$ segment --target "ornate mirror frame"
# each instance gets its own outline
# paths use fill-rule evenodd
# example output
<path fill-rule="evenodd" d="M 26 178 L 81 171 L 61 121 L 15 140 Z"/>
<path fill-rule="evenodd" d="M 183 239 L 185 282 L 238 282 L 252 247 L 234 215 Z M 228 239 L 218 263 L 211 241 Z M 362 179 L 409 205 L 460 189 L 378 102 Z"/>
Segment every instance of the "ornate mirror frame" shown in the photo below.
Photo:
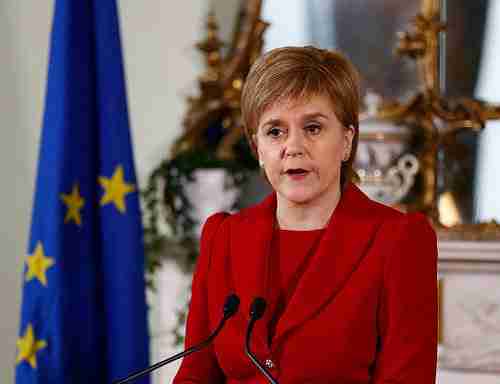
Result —
<path fill-rule="evenodd" d="M 413 209 L 424 212 L 433 222 L 441 238 L 467 240 L 500 239 L 500 226 L 495 221 L 475 224 L 462 224 L 446 227 L 439 222 L 437 203 L 438 153 L 440 149 L 447 151 L 452 149 L 447 147 L 450 138 L 466 130 L 481 132 L 488 120 L 500 118 L 500 107 L 470 98 L 447 99 L 441 90 L 440 65 L 440 34 L 446 31 L 446 24 L 443 20 L 441 0 L 422 0 L 421 12 L 413 19 L 413 31 L 400 33 L 396 52 L 402 56 L 407 56 L 417 61 L 422 90 L 417 92 L 405 103 L 385 103 L 378 109 L 379 118 L 392 120 L 418 129 L 423 140 L 423 146 L 419 156 L 423 185 L 423 189 Z"/>
<path fill-rule="evenodd" d="M 221 50 L 223 45 L 218 36 L 218 27 L 214 13 L 209 13 L 207 23 L 207 38 L 196 45 L 205 57 L 206 70 L 198 79 L 200 91 L 200 97 L 188 99 L 189 107 L 183 123 L 184 133 L 174 145 L 172 152 L 174 156 L 185 151 L 189 151 L 203 148 L 206 144 L 203 138 L 203 134 L 212 121 L 222 118 L 223 127 L 227 132 L 216 150 L 217 156 L 222 159 L 231 159 L 235 157 L 233 146 L 244 136 L 240 124 L 240 98 L 244 80 L 252 64 L 262 51 L 263 35 L 268 24 L 261 19 L 262 0 L 249 0 L 244 2 L 236 24 L 236 30 L 227 57 L 222 57 Z"/>

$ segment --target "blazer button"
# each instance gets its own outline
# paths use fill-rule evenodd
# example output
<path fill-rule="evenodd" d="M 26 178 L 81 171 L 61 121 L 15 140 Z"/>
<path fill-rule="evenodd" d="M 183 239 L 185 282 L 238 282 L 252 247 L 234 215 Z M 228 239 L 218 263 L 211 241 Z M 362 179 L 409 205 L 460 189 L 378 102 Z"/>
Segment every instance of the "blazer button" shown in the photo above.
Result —
<path fill-rule="evenodd" d="M 274 362 L 270 359 L 266 359 L 264 363 L 265 367 L 269 369 L 273 369 L 275 366 Z"/>

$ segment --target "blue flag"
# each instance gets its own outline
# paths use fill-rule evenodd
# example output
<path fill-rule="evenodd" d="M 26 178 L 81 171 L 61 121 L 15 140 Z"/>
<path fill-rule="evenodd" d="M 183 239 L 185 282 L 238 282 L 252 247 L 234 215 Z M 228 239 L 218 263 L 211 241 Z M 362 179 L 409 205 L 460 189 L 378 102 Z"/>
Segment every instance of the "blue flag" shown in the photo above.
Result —
<path fill-rule="evenodd" d="M 148 365 L 149 346 L 145 298 L 143 234 L 129 128 L 117 10 L 115 0 L 56 0 L 52 33 L 46 98 L 30 236 L 23 276 L 23 298 L 16 356 L 16 384 L 107 383 Z M 149 383 L 145 379 L 137 383 Z"/>

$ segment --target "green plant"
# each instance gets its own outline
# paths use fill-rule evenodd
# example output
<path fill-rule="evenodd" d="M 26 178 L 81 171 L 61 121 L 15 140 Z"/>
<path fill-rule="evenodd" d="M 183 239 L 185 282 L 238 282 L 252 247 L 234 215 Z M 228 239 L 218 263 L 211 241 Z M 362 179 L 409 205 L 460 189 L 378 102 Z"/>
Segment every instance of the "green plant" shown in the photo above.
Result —
<path fill-rule="evenodd" d="M 198 257 L 199 241 L 195 230 L 199 224 L 193 214 L 193 205 L 186 193 L 186 184 L 195 181 L 195 171 L 202 169 L 224 169 L 227 175 L 225 187 L 241 189 L 254 165 L 249 161 L 227 160 L 217 158 L 213 152 L 206 150 L 193 150 L 161 162 L 151 173 L 146 187 L 142 192 L 142 197 L 144 217 L 144 238 L 146 257 L 145 262 L 147 287 L 155 291 L 154 278 L 155 273 L 166 259 L 174 260 L 184 273 L 191 273 Z M 186 307 L 177 313 L 177 324 L 173 332 L 176 344 L 182 343 L 183 339 L 180 330 L 185 321 Z M 232 210 L 240 209 L 239 199 L 235 200 Z"/>

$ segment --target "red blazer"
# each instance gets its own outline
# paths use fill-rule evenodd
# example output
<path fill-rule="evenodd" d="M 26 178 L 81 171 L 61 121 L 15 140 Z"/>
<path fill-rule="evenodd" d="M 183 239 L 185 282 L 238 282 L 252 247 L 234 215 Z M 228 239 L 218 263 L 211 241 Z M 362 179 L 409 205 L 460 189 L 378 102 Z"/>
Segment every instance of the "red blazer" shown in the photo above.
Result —
<path fill-rule="evenodd" d="M 326 383 L 345 384 L 430 384 L 435 382 L 437 344 L 437 245 L 435 233 L 422 214 L 404 214 L 370 200 L 354 184 L 349 184 L 344 191 L 318 247 L 277 325 L 275 335 L 269 345 L 267 325 L 272 317 L 278 289 L 270 279 L 268 268 L 277 197 L 273 193 L 261 203 L 233 215 L 215 214 L 208 219 L 202 233 L 200 258 L 193 278 L 192 295 L 187 324 L 186 345 L 190 346 L 205 338 L 221 319 L 223 303 L 227 295 L 234 292 L 241 298 L 240 311 L 227 324 L 210 348 L 185 358 L 173 383 L 267 383 L 243 352 L 250 303 L 258 295 L 268 300 L 268 307 L 262 319 L 257 322 L 253 334 L 253 350 L 261 362 L 272 360 L 271 374 L 282 384 Z"/>

